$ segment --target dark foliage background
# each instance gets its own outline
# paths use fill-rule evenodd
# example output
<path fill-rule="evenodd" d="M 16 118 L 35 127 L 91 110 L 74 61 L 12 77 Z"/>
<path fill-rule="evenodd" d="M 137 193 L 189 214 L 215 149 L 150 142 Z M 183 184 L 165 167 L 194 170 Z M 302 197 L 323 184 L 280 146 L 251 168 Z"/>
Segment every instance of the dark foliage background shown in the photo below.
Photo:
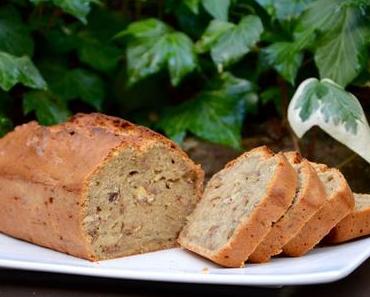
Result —
<path fill-rule="evenodd" d="M 286 124 L 286 112 L 289 101 L 298 84 L 308 77 L 329 78 L 353 93 L 361 100 L 364 110 L 368 110 L 370 79 L 369 47 L 370 39 L 369 2 L 365 0 L 297 0 L 289 1 L 255 0 L 132 0 L 128 1 L 66 0 L 13 0 L 0 3 L 0 131 L 3 135 L 15 125 L 35 118 L 41 123 L 47 125 L 66 120 L 72 113 L 98 111 L 123 117 L 161 131 L 180 143 L 188 132 L 209 141 L 239 148 L 245 123 L 262 121 L 272 116 L 278 116 Z M 345 118 L 352 117 L 344 113 Z"/>

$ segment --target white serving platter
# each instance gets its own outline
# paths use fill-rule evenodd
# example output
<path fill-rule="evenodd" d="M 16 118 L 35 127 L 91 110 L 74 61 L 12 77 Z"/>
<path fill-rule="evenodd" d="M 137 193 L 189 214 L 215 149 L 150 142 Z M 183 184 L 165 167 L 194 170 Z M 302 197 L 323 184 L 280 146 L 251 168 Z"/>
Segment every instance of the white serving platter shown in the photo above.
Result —
<path fill-rule="evenodd" d="M 325 283 L 335 281 L 345 277 L 353 271 L 370 256 L 370 238 L 363 239 L 335 246 L 317 248 L 305 256 L 297 258 L 277 258 L 266 264 L 247 264 L 246 268 L 232 269 L 222 268 L 191 253 L 178 248 L 171 249 L 139 255 L 93 263 L 44 248 L 0 234 L 0 267 L 5 268 L 91 276 L 124 279 L 190 283 L 220 284 L 229 285 L 270 286 L 299 285 Z"/>

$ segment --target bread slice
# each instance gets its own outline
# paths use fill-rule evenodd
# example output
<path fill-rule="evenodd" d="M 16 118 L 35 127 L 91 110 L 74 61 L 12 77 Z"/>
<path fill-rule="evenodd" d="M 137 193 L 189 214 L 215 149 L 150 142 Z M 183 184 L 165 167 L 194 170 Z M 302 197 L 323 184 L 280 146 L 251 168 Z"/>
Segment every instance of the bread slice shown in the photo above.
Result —
<path fill-rule="evenodd" d="M 177 236 L 201 195 L 203 183 L 203 173 L 199 166 L 195 165 L 178 146 L 164 137 L 145 128 L 134 125 L 121 119 L 97 114 L 78 114 L 68 122 L 50 127 L 43 127 L 34 122 L 20 126 L 0 140 L 0 232 L 72 255 L 93 260 L 112 258 L 177 246 Z"/>
<path fill-rule="evenodd" d="M 298 179 L 296 193 L 291 206 L 290 206 L 285 214 L 273 225 L 272 228 L 268 234 L 247 260 L 254 263 L 260 263 L 269 261 L 271 257 L 282 252 L 282 248 L 286 244 L 302 229 L 304 225 L 319 209 L 326 202 L 326 195 L 324 187 L 315 171 L 307 160 L 303 158 L 298 152 L 289 152 L 284 154 L 297 173 Z"/>
<path fill-rule="evenodd" d="M 259 147 L 244 154 L 227 164 L 225 168 L 213 176 L 206 187 L 204 195 L 189 218 L 188 222 L 180 234 L 178 241 L 181 246 L 226 267 L 242 267 L 249 256 L 270 230 L 273 223 L 279 219 L 290 205 L 294 196 L 297 180 L 296 173 L 282 153 L 274 154 L 266 147 Z"/>
<path fill-rule="evenodd" d="M 354 200 L 352 192 L 344 177 L 338 169 L 330 168 L 322 164 L 310 163 L 315 169 L 326 190 L 326 201 L 320 209 L 305 225 L 296 236 L 289 241 L 283 248 L 284 255 L 293 256 L 301 256 L 305 254 L 321 241 L 330 231 L 338 223 L 351 212 L 354 206 Z"/>
<path fill-rule="evenodd" d="M 331 230 L 325 241 L 331 243 L 338 243 L 348 241 L 352 239 L 364 236 L 370 235 L 370 194 L 354 194 L 355 202 L 355 207 L 353 211 Z"/>

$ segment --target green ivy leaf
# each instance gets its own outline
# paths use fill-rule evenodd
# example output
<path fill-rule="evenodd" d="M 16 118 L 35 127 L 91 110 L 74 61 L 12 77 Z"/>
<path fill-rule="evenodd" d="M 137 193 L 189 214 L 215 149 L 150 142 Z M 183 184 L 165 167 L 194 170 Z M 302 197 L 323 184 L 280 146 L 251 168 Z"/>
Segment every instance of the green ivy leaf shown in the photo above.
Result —
<path fill-rule="evenodd" d="M 164 34 L 168 33 L 171 28 L 164 23 L 154 18 L 150 18 L 148 19 L 131 23 L 126 29 L 116 34 L 115 38 L 126 37 L 131 37 L 135 39 L 139 39 L 139 40 L 147 38 L 157 38 Z"/>
<path fill-rule="evenodd" d="M 13 124 L 10 118 L 0 113 L 0 137 L 4 136 L 6 134 L 13 129 Z"/>
<path fill-rule="evenodd" d="M 101 42 L 93 38 L 89 38 L 88 36 L 80 36 L 79 40 L 79 44 L 77 48 L 80 60 L 95 69 L 106 72 L 112 71 L 117 65 L 120 57 L 121 51 L 117 48 L 113 46 L 101 43 Z"/>
<path fill-rule="evenodd" d="M 300 138 L 313 126 L 318 126 L 334 138 L 348 147 L 370 162 L 370 128 L 363 110 L 357 98 L 350 93 L 345 91 L 344 88 L 328 79 L 324 79 L 320 81 L 314 78 L 306 80 L 299 86 L 288 107 L 288 119 L 292 128 Z"/>
<path fill-rule="evenodd" d="M 201 39 L 198 43 L 197 48 L 202 52 L 203 52 L 211 47 L 211 56 L 219 71 L 222 72 L 224 67 L 226 67 L 240 60 L 244 55 L 248 53 L 251 49 L 260 39 L 263 28 L 262 22 L 258 16 L 251 15 L 242 18 L 238 25 L 217 21 L 211 22 Z"/>
<path fill-rule="evenodd" d="M 30 59 L 26 56 L 20 57 L 16 57 L 7 53 L 0 51 L 0 86 L 3 90 L 7 91 L 11 89 L 15 84 L 20 83 L 26 86 L 37 89 L 47 89 L 46 83 L 39 72 Z"/>
<path fill-rule="evenodd" d="M 0 113 L 4 114 L 8 114 L 12 111 L 13 107 L 13 100 L 10 96 L 8 92 L 2 91 L 0 88 Z"/>
<path fill-rule="evenodd" d="M 319 69 L 320 77 L 332 79 L 342 85 L 345 86 L 358 76 L 364 65 L 363 61 L 365 61 L 364 57 L 366 50 L 367 37 L 365 24 L 360 24 L 361 18 L 360 11 L 349 7 L 341 17 L 342 21 L 338 15 L 338 26 L 340 26 L 335 33 L 330 31 L 325 34 L 320 41 L 315 53 L 315 63 Z"/>
<path fill-rule="evenodd" d="M 12 100 L 9 95 L 5 92 L 0 90 L 0 137 L 2 137 L 3 136 L 13 128 L 13 124 L 11 120 L 7 115 L 10 113 L 13 101 Z"/>
<path fill-rule="evenodd" d="M 63 11 L 71 15 L 72 15 L 78 19 L 83 23 L 87 23 L 86 18 L 86 17 L 89 13 L 91 9 L 90 5 L 92 4 L 90 3 L 100 3 L 96 0 L 30 0 L 33 4 L 38 5 L 38 4 L 47 2 L 51 2 L 56 6 L 60 7 Z"/>
<path fill-rule="evenodd" d="M 68 26 L 63 25 L 45 32 L 45 36 L 48 41 L 48 45 L 52 50 L 58 54 L 64 54 L 76 50 L 80 61 L 99 71 L 105 72 L 109 72 L 115 69 L 118 64 L 119 59 L 121 55 L 121 50 L 112 43 L 112 37 L 120 30 L 125 23 L 123 19 L 116 16 L 116 14 L 105 11 L 105 9 L 96 9 L 89 16 L 89 24 L 81 30 L 81 26 L 74 24 Z M 100 29 L 97 25 L 97 21 L 100 21 Z M 101 23 L 106 24 L 101 27 Z"/>
<path fill-rule="evenodd" d="M 184 5 L 189 8 L 189 10 L 193 12 L 194 14 L 198 14 L 199 12 L 199 6 L 200 0 L 183 0 Z"/>
<path fill-rule="evenodd" d="M 256 0 L 257 3 L 265 9 L 268 13 L 270 15 L 274 18 L 276 18 L 281 21 L 290 20 L 294 19 L 299 17 L 303 11 L 307 8 L 309 4 L 315 0 L 281 0 L 277 1 L 271 0 Z"/>
<path fill-rule="evenodd" d="M 163 48 L 167 47 L 167 66 L 169 70 L 171 79 L 171 83 L 175 86 L 179 84 L 183 77 L 187 74 L 193 71 L 197 67 L 196 60 L 196 56 L 193 48 L 193 44 L 190 38 L 184 34 L 179 32 L 176 32 L 167 34 L 166 43 L 167 43 Z"/>
<path fill-rule="evenodd" d="M 108 9 L 104 6 L 100 6 L 94 8 L 88 16 L 88 24 L 84 27 L 89 34 L 90 37 L 93 37 L 104 44 L 111 42 L 113 36 L 122 30 L 122 28 L 126 27 L 129 21 L 120 11 L 112 10 Z"/>
<path fill-rule="evenodd" d="M 320 78 L 329 78 L 344 86 L 351 82 L 361 71 L 364 65 L 364 57 L 366 50 L 366 43 L 369 38 L 369 29 L 366 25 L 366 15 L 361 7 L 352 4 L 347 1 L 335 0 L 320 0 L 313 3 L 303 15 L 295 31 L 295 39 L 299 42 L 304 43 L 301 48 L 310 46 L 308 41 L 314 33 L 319 33 L 315 49 L 315 61 L 320 73 Z"/>
<path fill-rule="evenodd" d="M 352 85 L 359 87 L 366 88 L 370 88 L 370 61 L 369 59 L 367 68 L 365 68 L 355 80 L 355 81 L 352 82 Z"/>
<path fill-rule="evenodd" d="M 206 11 L 212 16 L 216 19 L 227 21 L 228 19 L 228 13 L 230 5 L 230 0 L 202 0 L 202 4 Z"/>
<path fill-rule="evenodd" d="M 77 33 L 77 42 L 76 46 L 80 60 L 95 69 L 104 72 L 109 72 L 115 69 L 121 56 L 121 50 L 112 43 L 112 37 L 122 30 L 127 24 L 127 20 L 119 12 L 106 9 L 105 7 L 100 7 L 91 11 L 88 17 L 88 24 L 84 29 L 84 30 Z"/>
<path fill-rule="evenodd" d="M 209 19 L 202 10 L 200 10 L 201 5 L 199 5 L 201 0 L 187 0 L 183 1 L 173 0 L 167 0 L 165 1 L 167 8 L 167 10 L 171 12 L 176 19 L 176 23 L 178 30 L 182 32 L 195 39 L 199 38 L 203 32 L 205 27 L 208 23 Z"/>
<path fill-rule="evenodd" d="M 273 86 L 268 88 L 262 92 L 261 92 L 259 96 L 263 105 L 265 105 L 271 102 L 273 103 L 277 112 L 281 115 L 282 115 L 281 93 L 281 90 L 277 87 Z"/>
<path fill-rule="evenodd" d="M 167 135 L 178 142 L 182 141 L 188 131 L 206 140 L 213 142 L 231 146 L 235 148 L 240 148 L 240 137 L 242 124 L 246 111 L 253 111 L 257 101 L 256 95 L 253 92 L 252 84 L 248 81 L 234 77 L 228 72 L 222 74 L 220 78 L 210 83 L 207 89 L 194 98 L 177 106 L 169 108 L 164 112 L 158 124 L 158 128 L 164 130 Z"/>
<path fill-rule="evenodd" d="M 16 56 L 20 56 L 25 55 L 32 56 L 34 46 L 33 41 L 29 33 L 27 26 L 23 23 L 20 15 L 16 9 L 10 6 L 0 7 L 0 51 L 4 51 Z"/>
<path fill-rule="evenodd" d="M 74 50 L 81 44 L 75 34 L 69 27 L 64 27 L 63 25 L 63 27 L 50 30 L 46 32 L 45 37 L 48 41 L 48 45 L 52 51 L 58 54 L 65 54 Z"/>
<path fill-rule="evenodd" d="M 235 25 L 231 23 L 218 20 L 212 20 L 201 37 L 201 39 L 195 44 L 195 48 L 198 53 L 204 53 L 210 51 L 211 49 L 224 33 L 230 30 L 235 27 Z"/>
<path fill-rule="evenodd" d="M 61 71 L 61 75 L 55 80 L 50 82 L 50 89 L 64 101 L 76 99 L 80 99 L 91 106 L 100 111 L 102 109 L 102 105 L 105 95 L 104 85 L 100 77 L 89 71 L 82 69 L 72 69 L 74 70 Z"/>
<path fill-rule="evenodd" d="M 46 125 L 50 125 L 66 121 L 70 115 L 70 114 L 64 101 L 59 98 L 51 93 L 47 91 L 32 91 L 25 94 L 23 98 L 23 110 L 25 115 L 26 115 L 34 111 L 40 124 Z"/>
<path fill-rule="evenodd" d="M 263 49 L 262 52 L 265 56 L 267 62 L 285 79 L 294 85 L 295 80 L 298 70 L 302 63 L 303 59 L 303 55 L 295 45 L 294 43 L 290 42 L 277 42 Z"/>
<path fill-rule="evenodd" d="M 169 71 L 172 85 L 177 86 L 185 75 L 193 71 L 196 67 L 196 57 L 191 39 L 183 33 L 174 31 L 169 27 L 160 21 L 155 19 L 150 19 L 133 23 L 128 28 L 117 35 L 119 37 L 129 37 L 127 48 L 127 63 L 129 78 L 129 84 L 133 84 L 142 79 L 161 70 L 166 67 Z"/>

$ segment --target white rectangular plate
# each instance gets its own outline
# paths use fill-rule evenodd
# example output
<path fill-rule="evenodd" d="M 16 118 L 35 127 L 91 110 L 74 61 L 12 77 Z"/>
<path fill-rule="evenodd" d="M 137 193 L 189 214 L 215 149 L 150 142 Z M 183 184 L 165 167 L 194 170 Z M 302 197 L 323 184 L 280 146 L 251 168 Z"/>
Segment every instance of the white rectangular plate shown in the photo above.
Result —
<path fill-rule="evenodd" d="M 370 256 L 370 238 L 355 241 L 337 246 L 317 248 L 305 256 L 297 258 L 277 258 L 266 264 L 248 264 L 245 268 L 233 269 L 221 268 L 202 258 L 181 249 L 177 248 L 139 255 L 93 263 L 8 237 L 0 234 L 0 267 L 38 271 L 114 278 L 192 283 L 268 286 L 275 286 L 324 283 L 334 281 L 346 277 Z"/>

